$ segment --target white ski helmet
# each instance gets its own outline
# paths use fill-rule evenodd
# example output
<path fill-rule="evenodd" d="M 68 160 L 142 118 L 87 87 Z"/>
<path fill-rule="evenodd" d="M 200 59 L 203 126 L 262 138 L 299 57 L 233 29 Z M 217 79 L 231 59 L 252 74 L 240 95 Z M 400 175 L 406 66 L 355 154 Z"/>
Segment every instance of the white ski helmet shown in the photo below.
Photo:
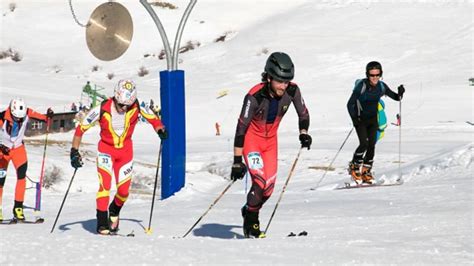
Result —
<path fill-rule="evenodd" d="M 129 106 L 133 104 L 136 100 L 137 94 L 136 87 L 134 82 L 130 80 L 120 80 L 117 85 L 114 91 L 114 96 L 117 103 Z"/>
<path fill-rule="evenodd" d="M 10 111 L 12 115 L 16 118 L 20 118 L 21 119 L 25 117 L 27 112 L 27 108 L 25 103 L 23 99 L 19 98 L 15 98 L 11 100 L 10 105 Z"/>

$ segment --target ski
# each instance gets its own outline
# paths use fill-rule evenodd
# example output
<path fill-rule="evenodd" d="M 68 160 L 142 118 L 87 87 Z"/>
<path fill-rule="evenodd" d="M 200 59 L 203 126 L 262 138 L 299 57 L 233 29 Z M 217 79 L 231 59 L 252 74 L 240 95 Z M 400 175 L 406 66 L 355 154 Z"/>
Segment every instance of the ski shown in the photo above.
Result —
<path fill-rule="evenodd" d="M 289 232 L 291 233 L 287 235 L 287 237 L 291 237 L 302 236 L 306 236 L 309 234 L 305 231 L 301 231 L 300 233 L 296 234 L 292 232 Z"/>
<path fill-rule="evenodd" d="M 6 225 L 21 224 L 39 224 L 44 223 L 44 219 L 42 218 L 38 218 L 35 220 L 20 220 L 16 219 L 12 218 L 14 219 L 2 220 L 1 223 L 2 225 Z"/>
<path fill-rule="evenodd" d="M 132 230 L 131 232 L 127 234 L 123 234 L 116 232 L 111 232 L 107 235 L 109 236 L 113 236 L 126 237 L 135 237 L 134 231 Z"/>
<path fill-rule="evenodd" d="M 346 182 L 345 181 L 344 186 L 338 187 L 337 186 L 336 190 L 345 189 L 350 189 L 365 188 L 374 187 L 391 186 L 395 186 L 402 185 L 403 183 L 403 181 L 399 180 L 401 181 L 397 181 L 394 183 L 383 183 L 385 182 L 370 184 L 365 183 L 361 184 L 358 184 Z"/>

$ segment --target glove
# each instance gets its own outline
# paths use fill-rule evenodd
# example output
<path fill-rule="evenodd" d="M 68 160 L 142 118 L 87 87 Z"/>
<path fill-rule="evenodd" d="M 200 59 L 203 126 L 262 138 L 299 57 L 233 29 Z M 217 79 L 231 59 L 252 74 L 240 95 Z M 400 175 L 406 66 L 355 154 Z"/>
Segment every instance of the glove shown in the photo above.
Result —
<path fill-rule="evenodd" d="M 234 162 L 232 166 L 231 177 L 232 180 L 235 181 L 244 177 L 247 171 L 247 167 L 246 166 L 242 161 L 242 157 L 240 156 L 234 156 Z"/>
<path fill-rule="evenodd" d="M 78 150 L 79 149 L 71 148 L 70 156 L 71 162 L 71 166 L 74 168 L 79 168 L 83 166 L 82 158 Z"/>
<path fill-rule="evenodd" d="M 49 109 L 48 107 L 46 116 L 51 119 L 54 115 L 54 111 L 50 108 Z"/>
<path fill-rule="evenodd" d="M 398 88 L 398 93 L 399 99 L 402 99 L 403 97 L 404 92 L 405 94 L 405 89 L 403 85 L 400 85 Z"/>
<path fill-rule="evenodd" d="M 168 135 L 167 131 L 163 128 L 161 129 L 159 129 L 157 133 L 161 140 L 164 140 L 168 138 Z"/>
<path fill-rule="evenodd" d="M 310 135 L 305 133 L 303 133 L 299 135 L 299 139 L 301 143 L 301 147 L 303 148 L 307 148 L 309 151 L 312 141 L 312 139 Z"/>
<path fill-rule="evenodd" d="M 8 156 L 9 154 L 10 148 L 9 148 L 6 146 L 2 144 L 0 144 L 0 152 L 4 155 Z"/>

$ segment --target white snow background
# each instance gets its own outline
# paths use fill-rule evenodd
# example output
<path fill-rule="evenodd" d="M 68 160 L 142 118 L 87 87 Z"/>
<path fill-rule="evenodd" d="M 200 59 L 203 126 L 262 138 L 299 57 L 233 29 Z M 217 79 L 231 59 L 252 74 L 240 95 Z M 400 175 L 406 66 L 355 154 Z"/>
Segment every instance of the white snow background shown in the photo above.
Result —
<path fill-rule="evenodd" d="M 249 1 L 224 1 L 198 0 L 185 28 L 182 43 L 199 42 L 201 46 L 180 55 L 179 69 L 186 70 L 187 165 L 186 186 L 173 197 L 155 202 L 151 235 L 144 232 L 148 224 L 159 139 L 148 124 L 138 124 L 134 137 L 135 157 L 135 186 L 121 214 L 121 233 L 135 232 L 135 238 L 98 236 L 95 232 L 95 195 L 98 184 L 95 162 L 97 127 L 86 133 L 80 150 L 86 159 L 85 166 L 78 171 L 54 233 L 50 231 L 73 171 L 69 162 L 69 150 L 73 132 L 49 135 L 46 168 L 60 167 L 62 181 L 43 191 L 42 216 L 47 221 L 38 225 L 24 224 L 0 227 L 0 265 L 53 264 L 118 264 L 191 265 L 252 264 L 256 265 L 279 264 L 311 265 L 316 264 L 473 265 L 473 127 L 465 121 L 473 122 L 473 93 L 468 81 L 473 75 L 473 1 Z M 73 101 L 79 102 L 82 87 L 87 80 L 106 88 L 103 92 L 110 96 L 117 81 L 124 78 L 136 80 L 140 100 L 159 102 L 159 71 L 166 69 L 166 62 L 145 54 L 158 54 L 163 44 L 151 18 L 139 1 L 119 1 L 129 9 L 134 22 L 134 35 L 130 48 L 123 56 L 112 62 L 100 62 L 89 53 L 85 40 L 85 29 L 75 24 L 67 1 L 9 0 L 0 3 L 1 52 L 11 48 L 21 53 L 22 61 L 14 62 L 8 58 L 0 60 L 0 108 L 5 109 L 12 97 L 22 96 L 31 108 L 43 112 L 50 106 L 57 112 L 65 111 Z M 300 86 L 311 115 L 310 133 L 313 138 L 312 150 L 303 150 L 265 239 L 243 239 L 240 209 L 246 199 L 244 181 L 237 181 L 185 239 L 180 238 L 208 208 L 229 182 L 234 131 L 244 95 L 258 81 L 267 57 L 273 51 L 284 51 L 292 57 L 296 67 L 295 82 Z M 384 81 L 395 91 L 399 84 L 404 84 L 406 92 L 402 105 L 402 162 L 404 185 L 347 190 L 334 190 L 349 180 L 345 169 L 358 143 L 355 133 L 351 136 L 317 190 L 309 190 L 320 181 L 324 171 L 310 168 L 328 166 L 351 128 L 346 106 L 355 80 L 364 77 L 365 63 L 376 59 L 384 65 Z M 292 107 L 281 123 L 279 134 L 279 168 L 276 190 L 260 212 L 261 225 L 265 228 L 299 149 L 297 115 Z M 377 144 L 374 168 L 377 177 L 389 183 L 398 178 L 398 150 L 399 128 L 389 124 L 385 137 Z M 44 136 L 26 139 L 28 155 L 28 176 L 33 180 L 39 180 Z M 179 7 L 175 10 L 155 8 L 171 41 L 188 1 L 169 1 Z M 11 218 L 15 180 L 14 166 L 10 165 L 4 190 L 3 215 Z M 100 1 L 73 1 L 72 5 L 78 20 L 84 23 Z M 399 109 L 398 102 L 385 98 L 388 123 L 394 122 Z M 27 218 L 33 219 L 35 189 L 27 189 L 25 202 Z M 308 236 L 288 238 L 289 232 L 308 231 Z M 151 72 L 146 77 L 138 77 L 137 72 L 142 65 Z M 221 123 L 222 136 L 215 136 L 214 122 Z M 221 90 L 228 90 L 228 96 L 216 99 Z M 220 35 L 229 35 L 224 42 L 214 42 Z M 9 6 L 13 1 L 17 8 L 11 13 Z M 115 77 L 109 81 L 107 73 L 114 73 Z"/>

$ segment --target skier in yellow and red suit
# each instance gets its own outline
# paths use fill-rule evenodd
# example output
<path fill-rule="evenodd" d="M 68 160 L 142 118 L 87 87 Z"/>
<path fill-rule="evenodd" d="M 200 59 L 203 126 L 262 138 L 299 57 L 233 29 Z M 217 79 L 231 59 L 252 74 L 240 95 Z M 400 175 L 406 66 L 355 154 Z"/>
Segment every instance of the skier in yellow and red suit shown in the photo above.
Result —
<path fill-rule="evenodd" d="M 129 194 L 133 169 L 133 147 L 132 136 L 140 115 L 146 119 L 153 127 L 161 139 L 167 139 L 167 133 L 161 121 L 151 110 L 139 106 L 137 95 L 136 87 L 133 81 L 129 80 L 121 80 L 116 87 L 114 93 L 114 97 L 105 100 L 101 105 L 94 108 L 85 116 L 81 123 L 77 126 L 73 140 L 70 154 L 72 167 L 77 168 L 82 166 L 82 159 L 78 150 L 84 133 L 93 126 L 95 122 L 99 121 L 100 131 L 100 139 L 98 146 L 97 166 L 99 181 L 99 189 L 96 197 L 97 213 L 97 233 L 106 235 L 118 231 L 119 219 L 119 213 Z M 111 186 L 112 175 L 115 176 L 117 191 L 112 201 L 109 206 L 109 197 Z"/>

